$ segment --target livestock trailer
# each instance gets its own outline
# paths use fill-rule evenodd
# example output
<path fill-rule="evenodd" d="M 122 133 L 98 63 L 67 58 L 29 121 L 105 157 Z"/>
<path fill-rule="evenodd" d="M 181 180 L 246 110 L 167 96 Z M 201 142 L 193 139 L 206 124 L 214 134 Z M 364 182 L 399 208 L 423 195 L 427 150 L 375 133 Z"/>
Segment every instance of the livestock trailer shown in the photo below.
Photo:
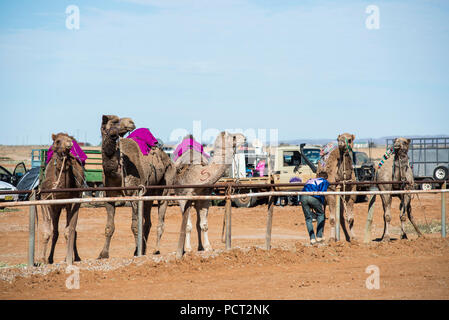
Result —
<path fill-rule="evenodd" d="M 432 179 L 437 181 L 446 180 L 449 178 L 449 137 L 429 137 L 427 138 L 411 138 L 408 155 L 413 172 L 414 178 L 416 180 Z M 387 149 L 391 146 L 393 146 L 394 139 L 386 139 Z M 429 189 L 438 185 L 427 184 L 423 184 L 422 189 Z"/>

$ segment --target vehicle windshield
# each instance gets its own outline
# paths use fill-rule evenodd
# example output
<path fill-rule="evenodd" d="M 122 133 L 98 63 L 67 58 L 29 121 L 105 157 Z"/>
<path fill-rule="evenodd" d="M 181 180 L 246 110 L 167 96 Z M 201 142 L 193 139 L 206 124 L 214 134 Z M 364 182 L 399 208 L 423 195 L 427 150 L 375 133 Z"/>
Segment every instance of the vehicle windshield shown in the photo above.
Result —
<path fill-rule="evenodd" d="M 309 160 L 311 162 L 316 165 L 318 162 L 320 158 L 320 150 L 318 149 L 303 149 L 303 153 Z"/>
<path fill-rule="evenodd" d="M 354 153 L 355 157 L 355 164 L 358 165 L 362 165 L 368 163 L 369 163 L 369 159 L 365 152 L 356 152 Z"/>
<path fill-rule="evenodd" d="M 28 171 L 22 178 L 17 185 L 17 189 L 22 190 L 30 190 L 32 187 L 34 183 L 39 176 L 40 167 L 35 167 Z"/>

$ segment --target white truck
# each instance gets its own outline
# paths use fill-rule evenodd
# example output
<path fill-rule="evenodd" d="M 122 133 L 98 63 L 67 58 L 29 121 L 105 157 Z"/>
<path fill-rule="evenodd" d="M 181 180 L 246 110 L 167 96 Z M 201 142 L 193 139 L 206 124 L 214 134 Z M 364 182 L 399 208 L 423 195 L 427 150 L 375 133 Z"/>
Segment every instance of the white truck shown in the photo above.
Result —
<path fill-rule="evenodd" d="M 232 182 L 244 184 L 290 183 L 292 179 L 298 182 L 305 182 L 309 179 L 315 177 L 316 168 L 321 149 L 320 146 L 308 146 L 302 143 L 301 146 L 295 145 L 289 145 L 281 146 L 272 149 L 270 153 L 263 152 L 257 148 L 253 151 L 244 150 L 240 150 L 236 154 L 229 173 L 227 177 L 221 178 L 218 183 Z M 251 207 L 255 205 L 258 199 L 254 198 L 233 199 L 234 204 L 239 207 Z M 261 192 L 270 190 L 269 185 L 267 188 L 250 189 L 242 189 L 239 191 L 243 193 L 252 192 Z M 303 187 L 278 187 L 274 190 L 301 190 Z M 265 161 L 265 168 L 260 176 L 260 170 L 255 169 L 260 161 Z M 266 201 L 268 198 L 263 198 L 262 200 Z"/>

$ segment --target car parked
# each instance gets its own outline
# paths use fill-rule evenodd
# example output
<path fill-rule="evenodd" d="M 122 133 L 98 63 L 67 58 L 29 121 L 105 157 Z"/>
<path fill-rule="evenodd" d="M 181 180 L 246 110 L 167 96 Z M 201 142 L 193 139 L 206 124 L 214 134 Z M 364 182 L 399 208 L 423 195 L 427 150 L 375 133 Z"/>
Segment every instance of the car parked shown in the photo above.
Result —
<path fill-rule="evenodd" d="M 39 167 L 35 167 L 26 172 L 26 173 L 21 179 L 17 185 L 17 189 L 20 190 L 34 190 L 38 188 L 39 184 L 39 179 L 40 169 Z M 30 195 L 31 194 L 25 193 L 27 194 L 18 194 L 20 195 L 18 197 L 19 201 L 25 201 L 29 199 Z"/>
<path fill-rule="evenodd" d="M 16 186 L 19 181 L 27 171 L 27 170 L 24 163 L 22 162 L 18 164 L 17 164 L 12 174 L 9 170 L 2 166 L 0 166 L 0 181 L 1 181 L 5 182 L 14 186 Z"/>
<path fill-rule="evenodd" d="M 16 194 L 0 194 L 0 202 L 11 201 L 17 201 L 18 199 L 18 195 Z M 0 191 L 16 191 L 17 189 L 16 187 L 11 184 L 4 181 L 0 181 Z"/>

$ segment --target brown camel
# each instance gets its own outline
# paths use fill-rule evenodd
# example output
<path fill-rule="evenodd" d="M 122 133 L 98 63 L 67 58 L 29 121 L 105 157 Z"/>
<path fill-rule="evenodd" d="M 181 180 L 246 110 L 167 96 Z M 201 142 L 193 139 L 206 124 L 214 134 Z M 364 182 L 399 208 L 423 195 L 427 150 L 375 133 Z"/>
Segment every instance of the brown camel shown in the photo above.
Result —
<path fill-rule="evenodd" d="M 84 169 L 81 165 L 70 152 L 74 138 L 64 133 L 52 134 L 53 143 L 52 148 L 54 153 L 45 170 L 45 177 L 42 183 L 42 189 L 79 188 L 83 187 L 84 177 Z M 80 204 L 61 204 L 59 205 L 48 205 L 42 206 L 43 212 L 43 242 L 42 259 L 44 263 L 53 263 L 53 259 L 55 247 L 59 235 L 58 228 L 59 220 L 62 209 L 65 208 L 67 219 L 64 235 L 67 241 L 67 247 L 66 262 L 70 265 L 75 261 L 81 260 L 78 254 L 76 244 L 76 228 Z M 81 192 L 65 192 L 63 193 L 52 193 L 44 195 L 44 199 L 60 199 L 81 198 Z M 47 247 L 49 239 L 52 239 L 50 254 L 47 257 Z"/>
<path fill-rule="evenodd" d="M 338 136 L 338 147 L 331 152 L 324 167 L 322 167 L 319 161 L 317 172 L 324 171 L 328 173 L 328 180 L 330 183 L 337 182 L 347 182 L 356 181 L 355 174 L 353 168 L 353 154 L 352 150 L 355 136 L 346 132 Z M 355 236 L 353 230 L 354 219 L 353 210 L 353 206 L 357 195 L 348 195 L 346 196 L 341 196 L 342 201 L 340 207 L 340 221 L 347 241 L 355 240 Z M 325 197 L 330 210 L 330 216 L 329 220 L 331 227 L 331 232 L 329 241 L 335 241 L 336 239 L 335 225 L 336 205 L 336 197 L 332 195 Z M 340 189 L 343 191 L 356 191 L 356 185 L 345 185 Z M 336 191 L 336 186 L 330 186 L 327 191 Z M 345 227 L 347 223 L 349 230 Z"/>
<path fill-rule="evenodd" d="M 408 152 L 410 141 L 410 139 L 402 138 L 396 138 L 393 145 L 394 155 L 386 160 L 384 162 L 381 167 L 376 169 L 374 181 L 380 182 L 383 181 L 399 181 L 402 183 L 393 185 L 389 184 L 379 184 L 377 185 L 380 191 L 402 190 L 411 190 L 414 186 L 414 182 L 413 173 L 409 163 Z M 381 196 L 384 213 L 384 230 L 382 238 L 382 241 L 390 241 L 390 235 L 391 207 L 392 197 L 398 197 L 401 202 L 400 208 L 401 212 L 400 216 L 401 226 L 401 239 L 408 239 L 405 231 L 406 211 L 410 221 L 420 238 L 423 235 L 417 226 L 412 215 L 411 198 L 411 194 L 398 194 L 394 195 L 388 194 L 382 194 Z M 375 194 L 369 204 L 369 209 L 374 205 L 376 197 Z"/>
<path fill-rule="evenodd" d="M 118 140 L 118 136 L 122 136 L 131 128 L 136 128 L 129 118 L 124 118 L 120 119 L 116 116 L 103 116 L 101 129 L 103 142 L 102 146 L 103 158 L 103 164 L 105 180 L 105 186 L 134 186 L 163 185 L 170 184 L 173 179 L 175 170 L 169 156 L 162 150 L 158 147 L 153 147 L 148 155 L 143 155 L 136 142 L 130 139 L 122 139 Z M 115 203 L 106 203 L 108 217 L 105 232 L 106 239 L 104 247 L 98 258 L 109 258 L 109 251 L 110 241 L 114 231 Z M 151 208 L 154 201 L 145 201 L 143 212 L 143 238 L 142 253 L 145 254 L 146 250 L 146 243 L 151 227 Z M 137 203 L 132 201 L 132 223 L 131 228 L 137 245 L 133 255 L 137 255 L 138 229 L 138 224 Z M 138 194 L 139 190 L 119 192 L 107 192 L 107 196 L 119 196 L 124 195 L 129 196 Z M 167 207 L 167 201 L 158 201 L 158 210 L 159 216 L 164 215 Z M 145 191 L 144 195 L 164 195 L 168 193 L 168 190 L 150 190 Z M 158 242 L 154 253 L 159 252 Z M 158 233 L 163 231 L 158 228 Z"/>
<path fill-rule="evenodd" d="M 206 185 L 216 183 L 225 173 L 232 163 L 236 148 L 240 145 L 244 143 L 244 136 L 241 134 L 230 134 L 226 132 L 221 132 L 217 137 L 214 143 L 214 154 L 207 165 L 202 161 L 191 164 L 182 164 L 182 159 L 178 165 L 174 184 L 179 185 Z M 182 221 L 177 253 L 178 258 L 182 257 L 185 249 L 190 250 L 190 236 L 185 236 L 191 232 L 191 222 L 189 227 L 188 223 L 189 217 L 189 212 L 194 203 L 197 212 L 198 250 L 204 249 L 209 250 L 211 249 L 207 234 L 208 229 L 207 216 L 210 204 L 209 200 L 194 201 L 190 200 L 180 200 L 179 202 L 183 218 Z M 185 189 L 175 189 L 176 195 L 210 195 L 212 190 L 208 188 L 189 188 Z M 204 238 L 204 248 L 201 239 L 201 233 Z"/>

